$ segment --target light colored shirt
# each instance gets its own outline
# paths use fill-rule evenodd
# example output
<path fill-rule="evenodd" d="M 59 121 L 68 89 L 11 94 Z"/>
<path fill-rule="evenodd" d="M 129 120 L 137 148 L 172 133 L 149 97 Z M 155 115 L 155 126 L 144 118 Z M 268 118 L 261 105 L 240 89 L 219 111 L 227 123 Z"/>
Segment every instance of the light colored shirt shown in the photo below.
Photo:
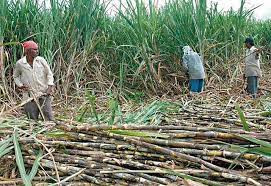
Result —
<path fill-rule="evenodd" d="M 25 100 L 31 97 L 32 92 L 35 96 L 39 96 L 43 94 L 47 91 L 49 85 L 54 85 L 54 81 L 53 74 L 48 64 L 44 58 L 39 56 L 34 59 L 33 63 L 33 67 L 31 67 L 29 63 L 27 61 L 26 56 L 21 59 L 17 61 L 14 71 L 13 75 L 15 83 L 18 87 L 25 85 L 29 87 L 31 91 L 25 92 L 23 92 L 23 100 Z"/>
<path fill-rule="evenodd" d="M 188 71 L 190 79 L 204 79 L 205 77 L 205 73 L 203 64 L 202 59 L 196 52 L 192 52 L 188 54 L 184 54 L 183 59 L 183 67 Z"/>
<path fill-rule="evenodd" d="M 248 48 L 246 52 L 245 63 L 245 76 L 247 77 L 254 76 L 261 77 L 262 75 L 262 73 L 260 69 L 260 54 L 256 54 L 257 48 L 253 46 L 249 49 Z"/>

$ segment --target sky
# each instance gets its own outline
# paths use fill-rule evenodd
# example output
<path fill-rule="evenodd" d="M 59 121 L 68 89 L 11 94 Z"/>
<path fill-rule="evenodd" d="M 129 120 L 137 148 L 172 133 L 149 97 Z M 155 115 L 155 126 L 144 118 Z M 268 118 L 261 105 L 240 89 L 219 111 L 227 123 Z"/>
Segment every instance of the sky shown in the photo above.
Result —
<path fill-rule="evenodd" d="M 250 9 L 255 7 L 259 5 L 262 5 L 254 11 L 254 16 L 258 19 L 270 19 L 271 17 L 271 0 L 247 0 L 246 7 L 246 8 Z M 217 2 L 220 9 L 227 10 L 231 7 L 233 7 L 236 11 L 240 6 L 240 0 L 212 0 L 213 2 Z"/>
<path fill-rule="evenodd" d="M 267 19 L 271 19 L 271 0 L 246 0 L 246 8 L 250 9 L 255 7 L 259 5 L 262 5 L 254 11 L 254 16 L 258 19 L 263 19 L 263 20 Z M 227 11 L 228 10 L 232 7 L 234 10 L 238 10 L 239 9 L 241 0 L 207 0 L 209 5 L 212 3 L 210 2 L 214 2 L 218 3 L 218 6 L 219 10 L 223 10 Z M 117 6 L 121 0 L 107 0 L 106 1 L 110 2 L 111 12 L 115 12 L 114 11 L 112 7 Z M 158 6 L 163 6 L 166 2 L 168 0 L 152 0 L 156 2 L 157 2 Z M 39 2 L 43 2 L 45 1 L 47 5 L 49 4 L 50 0 L 38 0 Z M 148 0 L 144 0 L 147 2 L 148 2 Z M 126 1 L 124 0 L 122 0 L 122 1 Z"/>
<path fill-rule="evenodd" d="M 246 4 L 246 8 L 250 9 L 255 7 L 259 5 L 262 5 L 254 11 L 254 16 L 258 19 L 271 19 L 271 0 L 247 0 Z M 228 10 L 232 7 L 235 10 L 239 10 L 237 9 L 241 6 L 240 5 L 241 0 L 208 0 L 208 3 L 210 6 L 211 2 L 215 2 L 219 4 L 218 5 L 219 10 Z M 159 6 L 163 6 L 165 4 L 166 0 L 155 0 L 153 1 L 157 1 L 157 2 Z M 109 0 L 111 1 L 111 5 L 115 5 L 119 4 L 119 1 L 121 0 Z M 148 0 L 146 0 L 144 1 L 148 2 Z"/>

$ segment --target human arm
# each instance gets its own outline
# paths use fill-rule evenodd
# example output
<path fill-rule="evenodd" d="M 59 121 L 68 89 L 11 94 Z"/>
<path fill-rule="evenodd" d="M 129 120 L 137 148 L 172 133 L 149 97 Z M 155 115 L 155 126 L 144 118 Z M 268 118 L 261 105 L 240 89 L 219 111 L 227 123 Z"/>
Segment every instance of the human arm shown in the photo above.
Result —
<path fill-rule="evenodd" d="M 23 84 L 20 77 L 21 77 L 21 67 L 19 63 L 17 62 L 14 69 L 13 75 L 14 81 L 17 86 L 20 90 L 24 90 L 27 91 L 29 87 L 28 86 Z"/>
<path fill-rule="evenodd" d="M 53 74 L 48 64 L 45 59 L 42 59 L 43 67 L 44 65 L 46 75 L 48 88 L 46 92 L 49 95 L 53 95 L 54 91 L 54 79 Z"/>
<path fill-rule="evenodd" d="M 47 88 L 46 94 L 52 96 L 54 93 L 54 86 L 52 85 L 48 85 L 48 90 Z"/>
<path fill-rule="evenodd" d="M 260 48 L 258 49 L 256 49 L 255 52 L 255 58 L 256 60 L 260 59 L 260 55 L 262 51 L 262 49 Z"/>
<path fill-rule="evenodd" d="M 182 65 L 186 72 L 187 70 L 188 72 L 188 56 L 186 55 L 184 55 L 182 59 Z"/>
<path fill-rule="evenodd" d="M 189 74 L 188 69 L 189 71 L 188 66 L 188 56 L 184 55 L 186 56 L 183 56 L 182 65 L 185 72 L 185 74 L 188 78 L 189 76 Z"/>

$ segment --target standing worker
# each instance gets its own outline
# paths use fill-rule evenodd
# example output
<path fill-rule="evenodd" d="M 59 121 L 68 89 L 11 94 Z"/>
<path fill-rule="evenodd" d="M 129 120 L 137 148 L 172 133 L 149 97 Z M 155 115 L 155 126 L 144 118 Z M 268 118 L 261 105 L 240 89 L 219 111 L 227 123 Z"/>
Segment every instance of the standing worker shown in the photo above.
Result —
<path fill-rule="evenodd" d="M 13 74 L 15 83 L 18 87 L 23 93 L 23 101 L 29 100 L 29 98 L 35 99 L 29 102 L 24 105 L 24 109 L 28 118 L 32 119 L 37 120 L 40 113 L 44 118 L 42 119 L 49 120 L 53 120 L 53 116 L 51 102 L 53 93 L 54 85 L 54 81 L 53 74 L 46 60 L 42 57 L 38 56 L 38 45 L 33 41 L 27 41 L 23 43 L 24 52 L 25 56 L 21 59 L 17 61 Z"/>
<path fill-rule="evenodd" d="M 262 73 L 260 69 L 260 50 L 255 47 L 254 45 L 254 41 L 253 39 L 249 37 L 250 38 L 246 38 L 245 43 L 245 47 L 247 48 L 245 60 L 245 67 L 244 80 L 247 79 L 247 92 L 252 95 L 253 98 L 257 98 L 256 97 L 258 90 L 259 79 L 262 75 Z"/>
<path fill-rule="evenodd" d="M 194 93 L 198 93 L 203 91 L 205 74 L 203 63 L 201 58 L 198 53 L 194 52 L 190 46 L 184 46 L 183 49 L 184 54 L 183 57 L 183 66 L 188 73 L 189 77 L 189 86 L 190 92 Z"/>

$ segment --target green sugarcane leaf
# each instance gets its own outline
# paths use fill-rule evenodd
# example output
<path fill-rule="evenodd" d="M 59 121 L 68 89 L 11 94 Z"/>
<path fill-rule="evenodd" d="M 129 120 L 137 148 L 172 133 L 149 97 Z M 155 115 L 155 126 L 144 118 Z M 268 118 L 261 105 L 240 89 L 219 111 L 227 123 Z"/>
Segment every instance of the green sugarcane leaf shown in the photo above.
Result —
<path fill-rule="evenodd" d="M 4 46 L 13 45 L 19 45 L 21 43 L 19 42 L 5 42 L 7 43 L 3 43 L 1 44 L 0 42 L 0 46 Z"/>
<path fill-rule="evenodd" d="M 26 171 L 25 168 L 22 154 L 18 140 L 18 134 L 16 129 L 13 136 L 13 141 L 15 149 L 16 164 L 17 164 L 21 177 L 25 186 L 32 186 L 31 182 L 27 174 L 26 175 Z"/>
<path fill-rule="evenodd" d="M 109 101 L 109 108 L 111 112 L 111 116 L 108 122 L 109 125 L 113 125 L 115 120 L 116 114 L 118 107 L 118 103 L 116 99 L 115 98 L 111 98 Z"/>
<path fill-rule="evenodd" d="M 266 141 L 262 140 L 252 137 L 245 135 L 241 135 L 239 136 L 253 143 L 260 145 L 264 147 L 271 148 L 271 143 L 270 143 Z"/>
<path fill-rule="evenodd" d="M 271 117 L 271 111 L 267 111 L 260 113 L 261 116 L 266 117 Z"/>
<path fill-rule="evenodd" d="M 250 131 L 249 126 L 247 122 L 244 114 L 240 107 L 237 105 L 236 104 L 236 109 L 239 115 L 241 121 L 243 125 L 243 129 L 246 131 Z"/>
<path fill-rule="evenodd" d="M 10 143 L 12 140 L 12 138 L 9 138 L 3 141 L 1 141 L 0 146 L 0 153 L 5 150 L 9 145 L 10 147 Z"/>
<path fill-rule="evenodd" d="M 11 151 L 14 147 L 15 146 L 10 146 L 12 147 L 9 147 L 5 149 L 2 151 L 0 151 L 0 158 L 9 153 L 10 151 L 11 153 Z"/>
<path fill-rule="evenodd" d="M 248 151 L 248 148 L 245 148 L 238 145 L 230 145 L 229 151 L 230 150 L 234 152 L 244 153 Z"/>
<path fill-rule="evenodd" d="M 96 119 L 96 122 L 99 123 L 99 119 L 98 114 L 96 108 L 96 97 L 93 93 L 92 95 L 89 91 L 87 91 L 86 96 L 88 100 L 91 107 L 91 109 Z"/>
<path fill-rule="evenodd" d="M 38 155 L 37 156 L 35 161 L 33 165 L 30 173 L 29 174 L 29 179 L 32 180 L 35 176 L 37 173 L 39 167 L 39 163 L 42 157 L 42 151 L 40 150 Z"/>
<path fill-rule="evenodd" d="M 253 153 L 264 156 L 271 157 L 271 148 L 265 147 L 253 147 L 255 148 L 251 148 L 246 151 L 248 153 Z"/>
<path fill-rule="evenodd" d="M 71 139 L 72 138 L 68 133 L 61 131 L 56 131 L 52 132 L 49 132 L 45 134 L 46 136 L 54 138 L 64 138 Z"/>
<path fill-rule="evenodd" d="M 89 108 L 88 109 L 88 105 L 85 105 L 85 107 L 82 112 L 79 116 L 80 117 L 76 120 L 79 122 L 83 122 L 83 120 L 85 116 L 85 115 L 87 112 Z"/>

